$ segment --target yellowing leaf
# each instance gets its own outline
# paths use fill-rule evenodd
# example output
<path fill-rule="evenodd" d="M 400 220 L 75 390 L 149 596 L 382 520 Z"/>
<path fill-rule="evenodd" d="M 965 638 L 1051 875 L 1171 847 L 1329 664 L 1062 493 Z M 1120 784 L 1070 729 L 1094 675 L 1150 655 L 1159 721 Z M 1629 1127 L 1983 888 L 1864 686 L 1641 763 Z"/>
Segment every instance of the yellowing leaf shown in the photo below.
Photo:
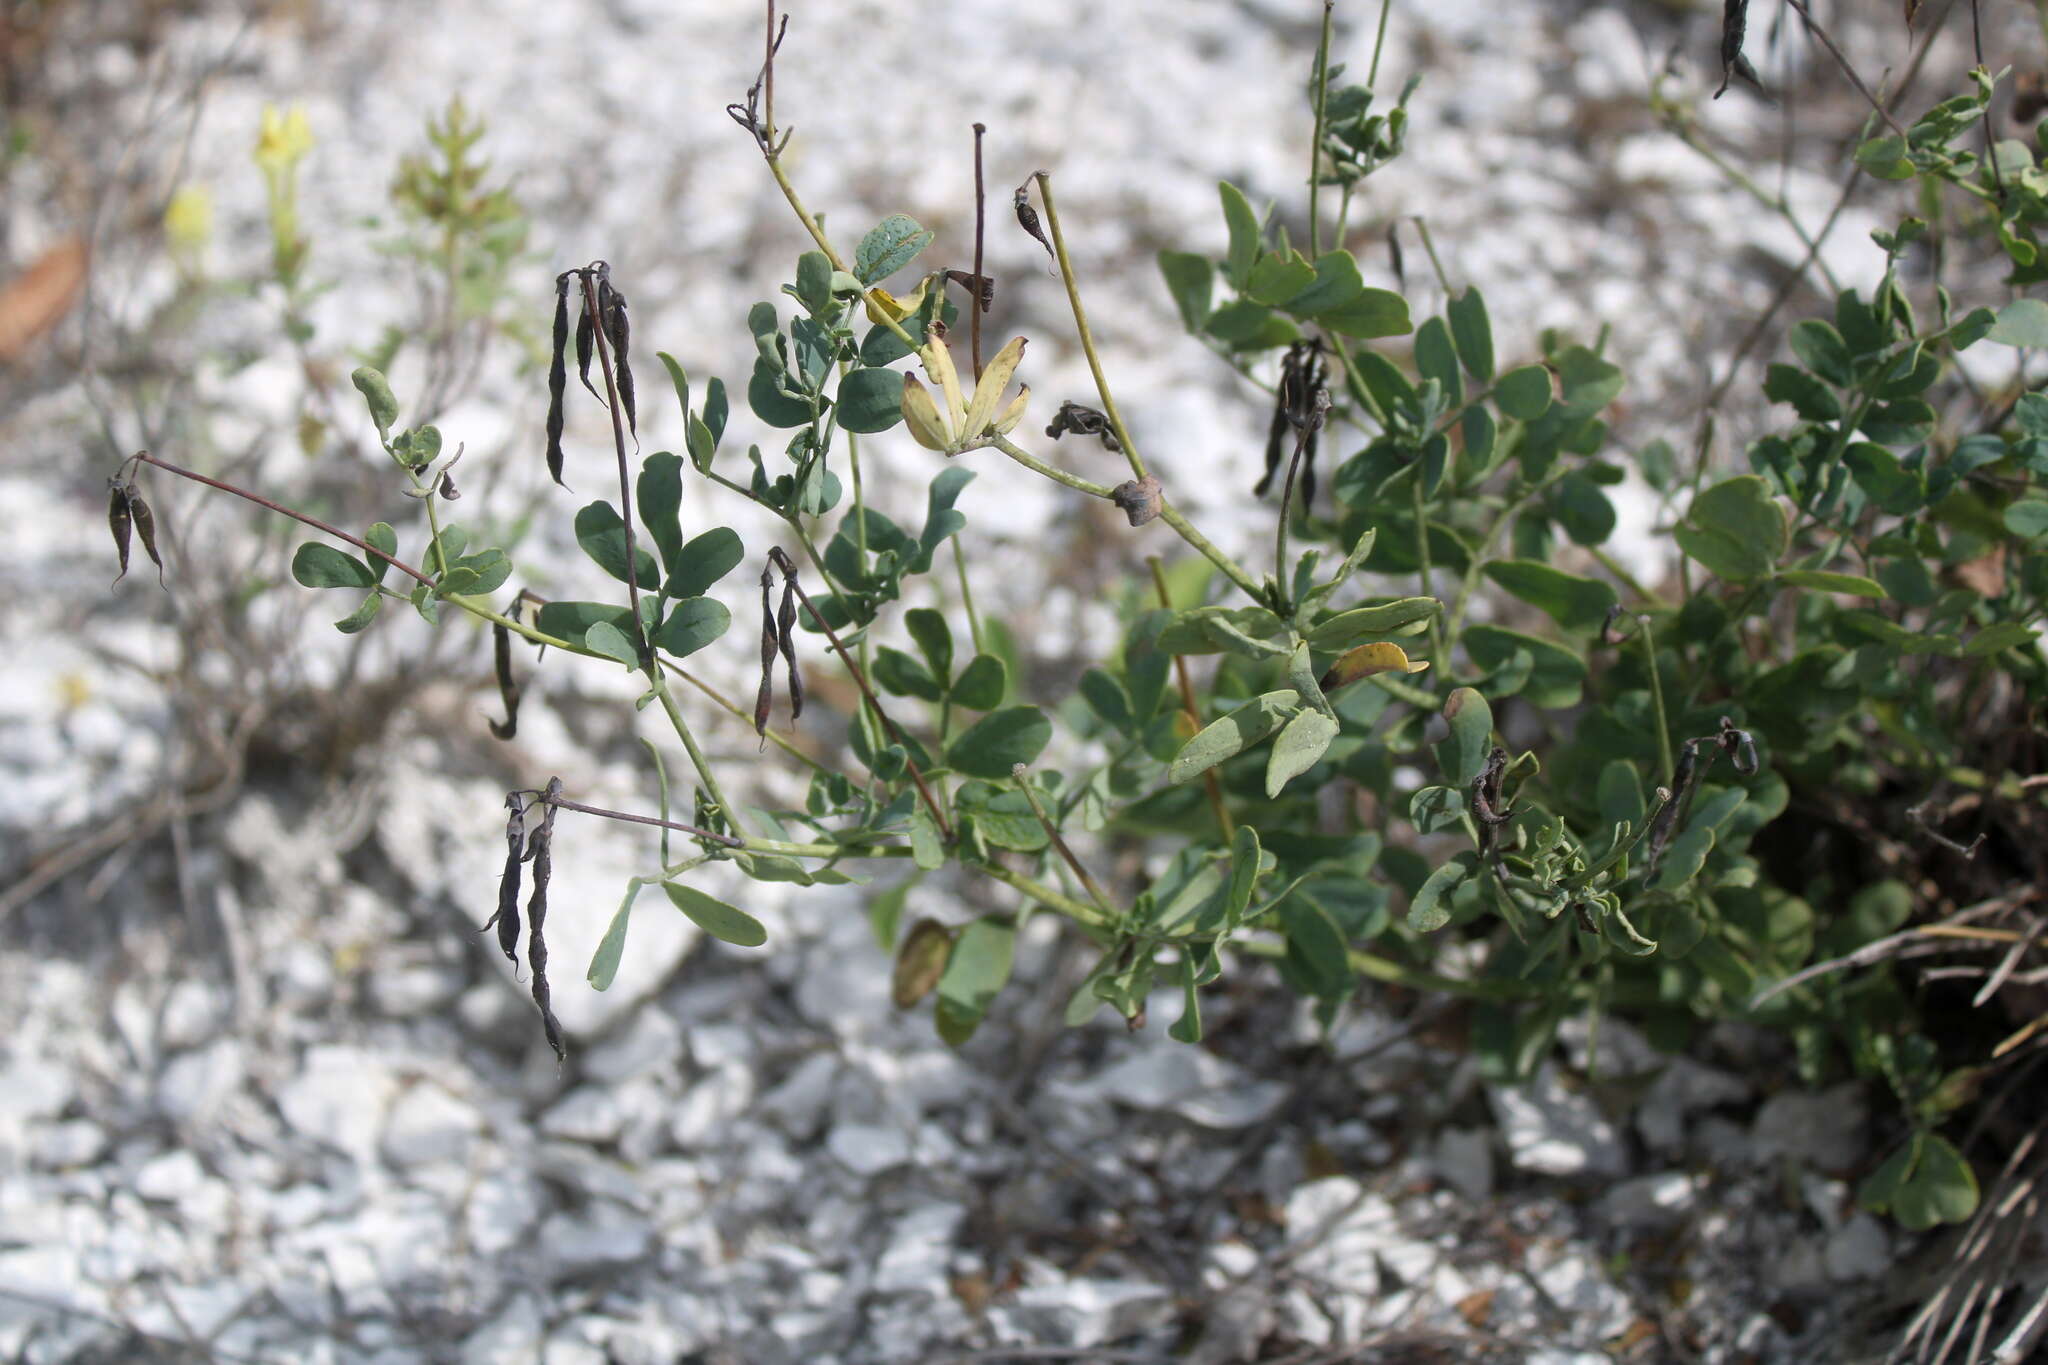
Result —
<path fill-rule="evenodd" d="M 1425 660 L 1411 661 L 1400 646 L 1387 642 L 1375 642 L 1359 646 L 1341 655 L 1319 681 L 1319 686 L 1326 692 L 1374 674 L 1386 672 L 1414 673 L 1428 669 L 1429 663 Z"/>
<path fill-rule="evenodd" d="M 865 312 L 870 321 L 879 327 L 890 321 L 901 322 L 904 318 L 917 311 L 922 305 L 928 284 L 927 280 L 921 281 L 916 291 L 899 302 L 889 291 L 876 286 L 866 293 Z"/>

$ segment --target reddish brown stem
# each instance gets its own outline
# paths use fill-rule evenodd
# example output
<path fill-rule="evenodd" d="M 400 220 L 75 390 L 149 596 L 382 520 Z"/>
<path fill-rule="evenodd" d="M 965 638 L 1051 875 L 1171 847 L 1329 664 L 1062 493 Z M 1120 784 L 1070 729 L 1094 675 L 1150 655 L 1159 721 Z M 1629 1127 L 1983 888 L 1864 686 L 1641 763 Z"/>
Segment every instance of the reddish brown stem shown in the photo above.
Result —
<path fill-rule="evenodd" d="M 728 847 L 744 847 L 746 843 L 742 839 L 683 823 L 589 806 L 560 796 L 543 794 L 543 804 L 620 821 L 660 827 L 685 833 Z"/>
<path fill-rule="evenodd" d="M 291 518 L 347 543 L 384 562 L 430 587 L 434 586 L 434 580 L 405 562 L 323 521 L 275 502 L 256 493 L 161 460 L 145 451 L 137 453 L 132 459 L 181 477 L 242 498 L 281 515 Z"/>
<path fill-rule="evenodd" d="M 972 125 L 974 136 L 974 163 L 976 204 L 972 298 L 970 302 L 970 327 L 973 374 L 978 384 L 983 369 L 981 345 L 982 310 L 981 301 L 985 293 L 984 266 L 985 196 L 983 169 L 982 142 L 986 130 L 984 124 L 977 122 Z"/>

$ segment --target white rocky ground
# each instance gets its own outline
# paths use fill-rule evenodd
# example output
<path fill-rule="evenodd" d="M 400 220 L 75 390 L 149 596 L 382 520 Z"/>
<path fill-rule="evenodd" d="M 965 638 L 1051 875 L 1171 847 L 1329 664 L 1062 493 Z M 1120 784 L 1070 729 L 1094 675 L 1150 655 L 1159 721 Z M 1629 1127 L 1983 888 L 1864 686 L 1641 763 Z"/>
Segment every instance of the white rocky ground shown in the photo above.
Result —
<path fill-rule="evenodd" d="M 633 809 L 650 804 L 637 753 L 592 706 L 628 699 L 613 682 L 554 666 L 538 680 L 513 757 L 479 756 L 486 691 L 428 691 L 429 723 L 377 743 L 344 783 L 258 770 L 230 805 L 64 881 L 22 910 L 0 953 L 0 1357 L 30 1361 L 714 1362 L 1080 1359 L 1812 1360 L 1829 1352 L 1855 1294 L 1895 1264 L 1895 1232 L 1852 1209 L 1866 1097 L 1784 1091 L 1737 1035 L 1671 1063 L 1608 1021 L 1589 1082 L 1584 1036 L 1527 1088 L 1486 1085 L 1459 1044 L 1457 1021 L 1366 996 L 1328 1048 L 1270 978 L 1248 967 L 1217 995 L 1202 1050 L 1105 1024 L 1057 1028 L 1076 965 L 1041 922 L 987 1028 L 958 1054 L 888 1004 L 885 967 L 854 895 L 714 885 L 769 923 L 768 951 L 731 950 L 645 905 L 619 983 L 599 996 L 579 976 L 644 840 L 564 816 L 555 907 L 556 1000 L 575 1050 L 558 1070 L 505 963 L 475 935 L 495 885 L 503 789 L 553 773 Z M 452 92 L 492 120 L 491 151 L 537 220 L 525 282 L 539 326 L 553 270 L 602 255 L 632 296 L 640 345 L 672 350 L 695 375 L 744 375 L 743 311 L 779 279 L 803 241 L 746 140 L 723 116 L 758 62 L 758 10 L 747 3 L 449 4 L 291 7 L 175 18 L 140 54 L 116 43 L 50 50 L 50 84 L 100 98 L 120 149 L 52 147 L 113 162 L 129 204 L 203 183 L 219 205 L 210 269 L 247 275 L 264 248 L 249 143 L 264 103 L 303 103 L 318 139 L 303 191 L 325 294 L 314 315 L 336 359 L 407 307 L 407 276 L 380 266 L 360 218 L 382 211 L 391 162 Z M 1026 331 L 1040 395 L 1087 392 L 1056 284 L 1002 212 L 1009 186 L 1052 167 L 1118 389 L 1177 500 L 1227 542 L 1265 534 L 1244 507 L 1264 418 L 1239 384 L 1179 331 L 1147 260 L 1160 245 L 1219 249 L 1218 176 L 1265 197 L 1295 196 L 1308 136 L 1299 93 L 1318 15 L 1312 3 L 910 4 L 797 4 L 776 92 L 805 195 L 843 236 L 892 209 L 917 215 L 964 266 L 971 119 L 988 122 L 997 336 Z M 1622 431 L 1687 439 L 1704 378 L 1799 254 L 1795 239 L 1643 113 L 1648 77 L 1679 44 L 1674 90 L 1733 146 L 1758 146 L 1778 114 L 1742 95 L 1707 103 L 1715 18 L 1662 6 L 1397 4 L 1382 84 L 1421 70 L 1412 155 L 1372 182 L 1360 219 L 1426 214 L 1450 275 L 1486 291 L 1503 354 L 1527 353 L 1541 327 L 1612 333 L 1632 372 Z M 170 661 L 172 629 L 145 569 L 108 599 L 101 484 L 109 444 L 176 456 L 183 429 L 108 371 L 1 411 L 0 868 L 148 795 L 177 755 L 170 699 L 115 660 Z M 1100 629 L 1091 580 L 1046 583 L 1041 565 L 1096 535 L 1049 484 L 988 465 L 964 504 L 998 610 L 1024 639 Z M 253 361 L 192 367 L 220 448 L 255 442 L 251 475 L 287 489 L 306 467 L 289 433 L 300 389 L 269 306 L 226 303 L 195 339 Z M 439 424 L 469 445 L 474 495 L 507 516 L 540 490 L 536 386 L 507 347 Z M 101 215 L 90 334 L 59 333 L 93 365 L 173 287 L 148 222 Z M 292 591 L 257 599 L 257 628 L 286 643 L 278 666 L 319 687 L 345 665 L 329 616 Z M 61 170 L 26 170 L 0 210 L 0 241 L 17 264 L 82 222 Z M 916 509 L 929 468 L 892 443 L 869 470 L 877 498 Z M 1845 282 L 1875 274 L 1860 206 L 1826 248 Z M 681 441 L 657 368 L 642 361 L 648 449 Z M 1791 169 L 1783 190 L 1809 225 L 1833 204 L 1832 172 Z M 366 657 L 371 674 L 424 647 L 424 626 L 396 621 Z M 1873 70 L 1900 58 L 1895 29 L 1849 27 L 1844 41 Z M 1344 5 L 1340 48 L 1362 75 L 1376 9 Z M 481 681 L 484 641 L 453 625 L 439 657 Z M 708 713 L 699 724 L 728 763 L 752 759 L 752 736 Z M 1630 555 L 1654 563 L 1652 495 L 1632 490 Z M 198 504 L 157 484 L 178 563 Z M 914 892 L 912 912 L 965 916 L 957 887 Z M 523 551 L 573 582 L 575 550 L 561 537 Z M 1409 230 L 1408 273 L 1419 317 L 1438 303 Z M 601 450 L 597 414 L 572 406 L 571 449 Z M 1851 132 L 1854 107 L 1830 102 L 1831 142 Z M 777 800 L 795 779 L 755 766 Z M 1724 448 L 1758 416 L 1737 406 Z"/>

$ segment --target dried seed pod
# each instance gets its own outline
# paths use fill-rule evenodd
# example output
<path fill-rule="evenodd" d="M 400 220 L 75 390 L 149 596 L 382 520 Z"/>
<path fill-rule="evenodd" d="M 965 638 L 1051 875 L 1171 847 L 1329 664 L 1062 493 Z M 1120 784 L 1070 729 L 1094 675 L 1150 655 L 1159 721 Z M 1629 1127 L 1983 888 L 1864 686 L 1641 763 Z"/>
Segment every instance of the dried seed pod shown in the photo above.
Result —
<path fill-rule="evenodd" d="M 1054 248 L 1043 232 L 1038 215 L 1029 201 L 1029 180 L 1015 190 L 1014 205 L 1017 219 L 1021 227 L 1044 247 L 1050 260 L 1057 266 L 1057 255 Z"/>
<path fill-rule="evenodd" d="M 532 890 L 526 910 L 529 926 L 528 963 L 531 974 L 531 995 L 542 1017 L 546 1040 L 560 1062 L 566 1056 L 559 1024 L 551 1009 L 551 993 L 546 974 L 548 954 L 544 938 L 544 924 L 547 911 L 547 892 L 551 874 L 551 836 L 557 809 L 551 802 L 563 789 L 560 778 L 552 778 L 537 803 L 546 807 L 546 814 L 529 839 L 529 855 L 534 863 Z"/>
<path fill-rule="evenodd" d="M 1655 867 L 1675 831 L 1684 808 L 1688 805 L 1697 761 L 1698 740 L 1688 740 L 1683 745 L 1671 789 L 1671 796 L 1653 819 L 1647 838 L 1649 866 Z"/>
<path fill-rule="evenodd" d="M 128 494 L 135 533 L 140 540 L 147 555 L 159 571 L 160 586 L 164 586 L 163 564 L 156 547 L 153 511 L 137 491 L 130 488 Z"/>
<path fill-rule="evenodd" d="M 772 706 L 773 670 L 779 646 L 779 640 L 771 597 L 773 578 L 771 569 L 764 567 L 760 580 L 762 611 L 762 626 L 760 652 L 761 676 L 754 712 L 754 719 L 757 736 L 761 736 L 765 746 L 765 730 Z"/>
<path fill-rule="evenodd" d="M 794 639 L 796 620 L 796 585 L 794 568 L 785 573 L 783 594 L 778 609 L 777 624 L 780 651 L 786 666 L 791 705 L 790 717 L 793 725 L 800 717 L 804 700 L 803 686 L 794 648 Z"/>
<path fill-rule="evenodd" d="M 1508 761 L 1507 750 L 1495 745 L 1491 750 L 1480 775 L 1474 779 L 1471 788 L 1471 809 L 1476 819 L 1484 826 L 1492 827 L 1507 823 L 1513 812 L 1502 804 L 1502 784 Z"/>
<path fill-rule="evenodd" d="M 1760 91 L 1763 87 L 1752 66 L 1742 51 L 1745 38 L 1748 0 L 1724 0 L 1724 17 L 1720 53 L 1724 79 L 1713 95 L 1717 99 L 1725 92 L 1732 79 L 1739 78 Z"/>
<path fill-rule="evenodd" d="M 575 339 L 580 383 L 594 396 L 603 400 L 591 383 L 589 373 L 594 343 L 596 320 L 593 315 L 593 297 L 597 283 L 602 279 L 592 266 L 576 273 L 582 286 L 582 297 L 579 303 Z"/>
<path fill-rule="evenodd" d="M 1406 289 L 1404 254 L 1398 238 L 1398 222 L 1388 227 L 1387 238 L 1391 269 L 1397 284 L 1397 292 L 1405 293 Z"/>
<path fill-rule="evenodd" d="M 1736 727 L 1731 718 L 1723 716 L 1720 720 L 1719 742 L 1723 751 L 1730 754 L 1736 773 L 1746 776 L 1755 774 L 1760 767 L 1753 737 L 1748 731 Z"/>
<path fill-rule="evenodd" d="M 113 583 L 117 583 L 124 578 L 129 566 L 131 529 L 133 521 L 129 486 L 116 479 L 109 479 L 109 524 L 117 549 L 120 571 Z"/>
<path fill-rule="evenodd" d="M 516 966 L 518 941 L 521 925 L 518 901 L 521 888 L 524 837 L 524 808 L 520 792 L 507 794 L 506 804 L 510 811 L 506 833 L 508 852 L 502 875 L 497 910 L 483 927 L 488 930 L 495 926 L 501 951 Z"/>
<path fill-rule="evenodd" d="M 635 391 L 629 358 L 630 327 L 627 300 L 613 288 L 607 279 L 599 288 L 600 315 L 612 353 L 614 373 L 619 399 L 630 428 L 637 438 L 637 425 Z"/>
<path fill-rule="evenodd" d="M 946 273 L 948 279 L 966 289 L 978 300 L 980 311 L 986 313 L 992 308 L 995 287 L 993 279 L 985 275 L 978 276 L 970 272 L 950 268 Z"/>
<path fill-rule="evenodd" d="M 154 516 L 149 506 L 132 484 L 118 478 L 109 478 L 109 526 L 116 544 L 120 570 L 114 582 L 119 583 L 129 569 L 131 532 L 140 539 L 148 557 L 158 569 L 160 586 L 164 586 L 163 565 L 155 543 Z"/>
<path fill-rule="evenodd" d="M 1046 431 L 1047 436 L 1057 440 L 1065 433 L 1096 436 L 1107 449 L 1113 452 L 1120 452 L 1122 448 L 1104 413 L 1069 400 L 1063 402 Z"/>
<path fill-rule="evenodd" d="M 1163 507 L 1163 492 L 1161 484 L 1155 476 L 1147 475 L 1143 479 L 1127 481 L 1112 490 L 1112 499 L 1126 515 L 1132 527 L 1140 526 L 1158 517 Z"/>
<path fill-rule="evenodd" d="M 494 720 L 488 722 L 491 733 L 501 741 L 512 739 L 516 732 L 521 691 L 512 673 L 511 654 L 511 631 L 501 623 L 493 623 L 494 658 L 496 678 L 507 714 L 506 720 L 501 724 Z"/>
<path fill-rule="evenodd" d="M 549 377 L 549 406 L 547 418 L 547 465 L 553 481 L 562 486 L 563 453 L 561 439 L 564 422 L 563 406 L 566 380 L 565 348 L 568 334 L 568 293 L 574 272 L 563 272 L 556 280 L 556 305 L 553 323 Z"/>
<path fill-rule="evenodd" d="M 1294 453 L 1299 455 L 1304 508 L 1313 504 L 1316 487 L 1314 460 L 1328 407 L 1327 370 L 1320 338 L 1293 343 L 1284 355 L 1273 417 L 1269 429 L 1264 472 L 1253 490 L 1256 497 L 1265 495 L 1281 468 L 1282 453 L 1286 451 L 1285 434 L 1291 430 L 1295 433 Z"/>

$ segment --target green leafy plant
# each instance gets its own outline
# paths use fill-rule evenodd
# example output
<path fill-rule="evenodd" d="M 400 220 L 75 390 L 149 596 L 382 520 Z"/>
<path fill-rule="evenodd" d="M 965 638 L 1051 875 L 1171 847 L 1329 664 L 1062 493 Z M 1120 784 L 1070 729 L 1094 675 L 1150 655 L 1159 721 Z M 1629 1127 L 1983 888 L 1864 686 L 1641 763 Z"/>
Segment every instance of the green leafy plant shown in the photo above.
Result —
<path fill-rule="evenodd" d="M 1115 488 L 1073 474 L 1012 440 L 1030 406 L 1021 336 L 981 364 L 980 317 L 997 283 L 976 271 L 914 270 L 934 236 L 906 215 L 887 215 L 842 252 L 791 182 L 773 106 L 774 8 L 761 80 L 731 109 L 815 245 L 745 321 L 756 351 L 743 402 L 784 444 L 734 455 L 729 391 L 657 351 L 682 418 L 683 450 L 628 457 L 639 416 L 626 297 L 603 261 L 557 277 L 545 454 L 554 481 L 592 469 L 562 443 L 569 368 L 611 415 L 617 493 L 574 511 L 574 533 L 610 597 L 549 601 L 513 584 L 512 553 L 449 519 L 453 457 L 371 366 L 352 375 L 415 516 L 346 531 L 144 452 L 130 462 L 224 488 L 321 531 L 292 560 L 300 584 L 345 593 L 342 632 L 371 628 L 388 602 L 490 623 L 509 737 L 518 711 L 515 640 L 629 672 L 666 718 L 692 774 L 688 822 L 659 751 L 649 747 L 657 816 L 581 803 L 553 780 L 511 794 L 498 942 L 518 959 L 523 868 L 534 874 L 523 916 L 534 997 L 556 1050 L 542 927 L 559 810 L 658 827 L 659 855 L 630 883 L 586 976 L 609 986 L 645 886 L 726 943 L 763 947 L 765 927 L 691 881 L 711 861 L 764 881 L 834 884 L 904 867 L 870 902 L 901 1008 L 931 997 L 939 1035 L 964 1043 L 1002 993 L 1025 914 L 1062 915 L 1098 955 L 1067 1018 L 1111 1009 L 1139 1028 L 1155 987 L 1179 987 L 1175 1039 L 1202 1039 L 1201 993 L 1238 957 L 1270 961 L 1327 1025 L 1367 981 L 1468 997 L 1487 1074 L 1528 1075 L 1569 1016 L 1618 1013 L 1670 1048 L 1725 1018 L 1784 1031 L 1810 1078 L 1846 1070 L 1883 1078 L 1901 1098 L 1909 1136 L 1864 1186 L 1864 1202 L 1916 1227 L 1969 1215 L 1977 1186 L 1959 1150 L 1936 1132 L 1989 1060 L 1935 1039 L 1925 997 L 1886 946 L 1996 932 L 1981 922 L 2039 899 L 2043 761 L 2041 617 L 2048 588 L 2048 395 L 1977 387 L 1956 360 L 1975 345 L 2048 346 L 2048 309 L 2031 297 L 1966 310 L 1936 283 L 1916 307 L 1903 267 L 1934 229 L 1917 216 L 1877 236 L 1879 283 L 1796 325 L 1763 390 L 1790 418 L 1745 451 L 1749 471 L 1710 478 L 1705 442 L 1687 474 L 1665 443 L 1623 449 L 1607 423 L 1625 376 L 1603 345 L 1546 333 L 1536 355 L 1501 355 L 1484 297 L 1443 279 L 1444 312 L 1419 320 L 1342 245 L 1360 187 L 1408 146 L 1407 88 L 1390 108 L 1316 54 L 1307 251 L 1243 191 L 1222 184 L 1223 259 L 1167 250 L 1157 261 L 1181 322 L 1235 371 L 1278 376 L 1262 494 L 1278 490 L 1270 567 L 1227 554 L 1185 519 L 1124 421 L 1097 352 L 1048 173 L 1018 188 L 1015 214 L 1059 269 L 1101 407 L 1065 401 L 1047 433 L 1097 436 L 1132 473 Z M 1017 643 L 973 608 L 969 455 L 988 451 L 1125 512 L 1151 562 L 1123 591 L 1118 646 L 1052 695 L 1024 695 Z M 2004 142 L 1985 160 L 1960 149 L 1994 83 L 1979 70 L 1971 93 L 1857 152 L 1866 169 L 1918 181 L 1924 205 L 1965 199 L 2029 284 L 2045 180 L 2036 148 Z M 812 775 L 801 807 L 762 811 L 733 803 L 695 736 L 702 721 L 751 726 Z M 1645 586 L 1605 549 L 1619 521 L 1608 491 L 1635 471 L 1673 510 L 1676 587 Z M 742 563 L 761 564 L 760 688 L 751 710 L 682 667 L 723 640 L 744 600 L 715 593 Z M 840 759 L 817 759 L 770 724 L 778 674 L 798 720 L 805 668 L 843 668 L 859 693 Z M 910 884 L 947 866 L 1015 890 L 1023 908 L 957 925 L 899 922 Z M 416 164 L 401 176 L 403 197 L 492 242 L 507 218 L 463 173 Z M 932 468 L 922 525 L 903 526 L 865 502 L 861 463 L 884 451 Z M 749 548 L 684 489 L 709 488 L 773 512 L 784 544 Z M 1099 877 L 1087 855 L 1106 840 L 1143 848 L 1144 878 Z M 468 146 L 458 108 L 436 138 L 452 164 Z M 1479 944 L 1456 975 L 1436 965 L 1448 938 Z M 134 478 L 121 479 L 117 512 L 146 525 Z M 933 582 L 949 557 L 961 588 L 955 615 Z M 1320 447 L 1348 450 L 1319 484 L 1314 466 Z M 972 368 L 955 358 L 964 315 Z"/>

